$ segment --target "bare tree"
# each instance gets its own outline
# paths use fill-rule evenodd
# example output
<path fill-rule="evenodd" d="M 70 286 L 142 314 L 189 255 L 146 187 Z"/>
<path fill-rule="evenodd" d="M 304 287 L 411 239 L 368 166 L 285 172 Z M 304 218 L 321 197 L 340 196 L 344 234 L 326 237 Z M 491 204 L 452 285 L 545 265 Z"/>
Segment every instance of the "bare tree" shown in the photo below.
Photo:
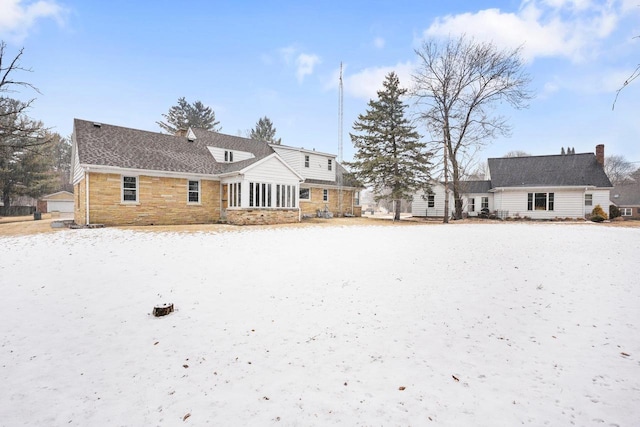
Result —
<path fill-rule="evenodd" d="M 604 170 L 611 182 L 615 185 L 630 179 L 631 175 L 635 170 L 636 168 L 633 163 L 627 161 L 622 155 L 614 155 L 605 157 Z"/>
<path fill-rule="evenodd" d="M 16 87 L 24 87 L 32 89 L 38 93 L 40 92 L 36 87 L 29 83 L 15 78 L 15 73 L 20 71 L 25 72 L 31 72 L 32 70 L 21 66 L 20 60 L 23 54 L 24 48 L 20 49 L 14 58 L 8 61 L 5 57 L 6 43 L 0 40 L 0 108 L 0 117 L 12 114 L 21 114 L 29 108 L 34 99 L 16 104 L 8 105 L 7 101 L 12 100 L 4 94 L 19 92 Z"/>
<path fill-rule="evenodd" d="M 531 154 L 521 150 L 513 150 L 508 152 L 502 157 L 506 158 L 519 157 L 526 157 L 531 156 Z"/>
<path fill-rule="evenodd" d="M 612 105 L 612 110 L 616 109 L 615 108 L 615 105 L 620 94 L 623 89 L 640 76 L 640 64 L 638 64 L 635 69 L 616 92 L 616 97 L 615 95 L 614 101 Z M 640 36 L 633 37 L 636 38 L 640 37 Z"/>
<path fill-rule="evenodd" d="M 506 119 L 496 114 L 494 110 L 497 104 L 502 102 L 518 109 L 527 107 L 527 102 L 532 96 L 527 88 L 531 79 L 523 70 L 524 66 L 520 55 L 521 47 L 503 52 L 491 43 L 475 41 L 464 36 L 454 39 L 450 38 L 443 44 L 433 40 L 425 41 L 420 49 L 415 51 L 419 58 L 419 65 L 414 74 L 414 94 L 418 105 L 422 107 L 420 114 L 437 146 L 444 151 L 445 173 L 450 169 L 455 203 L 454 216 L 460 219 L 462 215 L 461 181 L 463 163 L 467 162 L 475 151 L 499 135 L 507 135 L 511 132 Z M 445 222 L 448 216 L 448 197 L 445 197 Z"/>

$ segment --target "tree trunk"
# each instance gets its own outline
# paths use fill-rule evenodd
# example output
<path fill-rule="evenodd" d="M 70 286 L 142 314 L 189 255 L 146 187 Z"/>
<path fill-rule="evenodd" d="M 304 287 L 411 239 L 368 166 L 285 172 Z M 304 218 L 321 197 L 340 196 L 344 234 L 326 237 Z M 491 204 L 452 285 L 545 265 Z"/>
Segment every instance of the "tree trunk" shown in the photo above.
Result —
<path fill-rule="evenodd" d="M 396 221 L 400 220 L 401 202 L 401 200 L 395 200 L 394 207 L 394 220 Z"/>

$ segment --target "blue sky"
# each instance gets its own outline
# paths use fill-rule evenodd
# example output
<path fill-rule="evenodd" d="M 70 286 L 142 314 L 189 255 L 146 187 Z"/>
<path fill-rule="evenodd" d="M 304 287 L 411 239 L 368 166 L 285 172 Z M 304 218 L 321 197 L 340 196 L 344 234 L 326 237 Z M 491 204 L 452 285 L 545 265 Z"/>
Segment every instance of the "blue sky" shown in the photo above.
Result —
<path fill-rule="evenodd" d="M 535 155 L 558 154 L 561 147 L 574 147 L 577 152 L 593 152 L 596 144 L 605 143 L 607 155 L 618 154 L 640 163 L 640 79 L 625 88 L 612 111 L 616 91 L 640 62 L 640 23 L 640 0 L 585 1 L 581 0 L 428 1 L 160 1 L 0 0 L 0 38 L 8 44 L 6 54 L 11 57 L 24 46 L 23 66 L 30 67 L 33 73 L 19 75 L 39 88 L 42 94 L 22 90 L 20 98 L 38 97 L 29 115 L 65 136 L 71 134 L 73 117 L 159 132 L 156 122 L 182 95 L 189 101 L 199 100 L 213 108 L 225 134 L 246 133 L 263 115 L 271 118 L 284 144 L 338 153 L 338 69 L 344 63 L 344 160 L 352 159 L 353 150 L 348 134 L 358 114 L 366 112 L 367 103 L 381 87 L 385 74 L 395 70 L 403 86 L 411 87 L 411 75 L 418 59 L 414 51 L 425 39 L 465 33 L 480 40 L 491 40 L 502 49 L 524 45 L 523 54 L 536 96 L 525 110 L 502 109 L 513 129 L 511 137 L 497 139 L 479 153 L 480 159 L 501 156 L 511 150 L 522 150 Z"/>

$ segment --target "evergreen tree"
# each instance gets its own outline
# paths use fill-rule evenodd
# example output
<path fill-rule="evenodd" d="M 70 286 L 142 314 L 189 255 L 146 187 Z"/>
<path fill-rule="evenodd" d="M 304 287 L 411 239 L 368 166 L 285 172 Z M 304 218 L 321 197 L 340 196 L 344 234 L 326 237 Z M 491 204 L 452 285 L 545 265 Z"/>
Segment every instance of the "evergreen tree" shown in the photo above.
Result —
<path fill-rule="evenodd" d="M 156 122 L 166 133 L 175 134 L 181 130 L 185 130 L 190 127 L 199 128 L 216 132 L 220 132 L 219 121 L 216 122 L 215 113 L 211 108 L 206 106 L 200 101 L 196 101 L 193 103 L 188 103 L 184 97 L 178 98 L 178 104 L 170 108 L 167 114 L 162 114 L 166 121 L 160 121 Z"/>
<path fill-rule="evenodd" d="M 395 209 L 394 218 L 399 221 L 401 200 L 411 200 L 413 193 L 419 190 L 427 191 L 429 187 L 430 173 L 430 153 L 426 151 L 426 144 L 420 141 L 420 136 L 405 116 L 406 105 L 401 99 L 408 91 L 399 87 L 399 78 L 392 72 L 387 75 L 383 84 L 384 89 L 377 92 L 378 99 L 369 101 L 366 114 L 360 114 L 353 127 L 355 133 L 349 133 L 356 150 L 353 162 L 347 163 L 353 170 L 358 180 L 373 187 L 376 201 L 386 198 L 395 201 Z"/>
<path fill-rule="evenodd" d="M 276 129 L 270 119 L 266 115 L 264 118 L 260 118 L 253 129 L 251 129 L 249 137 L 255 140 L 262 141 L 273 144 L 281 144 L 281 138 L 275 139 Z"/>

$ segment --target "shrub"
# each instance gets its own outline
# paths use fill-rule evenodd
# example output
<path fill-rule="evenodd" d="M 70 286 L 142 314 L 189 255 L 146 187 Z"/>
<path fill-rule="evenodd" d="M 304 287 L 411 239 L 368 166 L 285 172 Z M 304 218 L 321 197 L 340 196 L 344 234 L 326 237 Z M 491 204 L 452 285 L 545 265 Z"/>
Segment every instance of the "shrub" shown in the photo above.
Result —
<path fill-rule="evenodd" d="M 602 216 L 597 214 L 593 215 L 592 215 L 590 219 L 593 222 L 597 222 L 599 223 L 604 221 L 606 219 Z"/>
<path fill-rule="evenodd" d="M 612 219 L 619 217 L 621 217 L 621 213 L 619 208 L 615 205 L 610 205 L 609 210 L 609 218 Z"/>
<path fill-rule="evenodd" d="M 600 222 L 603 220 L 609 219 L 607 215 L 599 204 L 593 208 L 592 212 L 592 216 L 591 220 L 595 222 Z M 601 221 L 597 221 L 592 218 L 598 216 L 599 216 L 603 218 Z"/>

